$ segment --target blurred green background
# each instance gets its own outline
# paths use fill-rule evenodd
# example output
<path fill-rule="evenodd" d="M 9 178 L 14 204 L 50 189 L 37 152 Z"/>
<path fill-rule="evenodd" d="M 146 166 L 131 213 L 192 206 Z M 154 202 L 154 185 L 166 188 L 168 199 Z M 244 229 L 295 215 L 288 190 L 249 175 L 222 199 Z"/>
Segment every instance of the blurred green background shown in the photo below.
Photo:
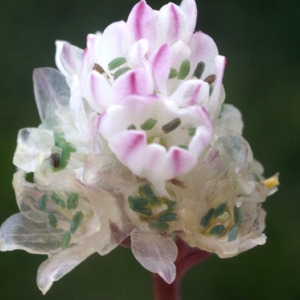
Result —
<path fill-rule="evenodd" d="M 197 27 L 214 38 L 221 53 L 228 58 L 224 82 L 227 96 L 226 101 L 235 105 L 242 111 L 245 123 L 244 135 L 251 145 L 256 158 L 264 164 L 266 176 L 270 176 L 279 170 L 281 183 L 279 192 L 270 198 L 264 206 L 267 211 L 267 226 L 265 231 L 268 237 L 268 243 L 231 259 L 223 260 L 213 256 L 187 273 L 182 282 L 182 299 L 300 299 L 300 211 L 299 192 L 300 144 L 299 140 L 300 120 L 300 76 L 299 72 L 300 32 L 300 2 L 296 0 L 247 0 L 243 1 L 203 0 L 198 2 L 198 20 Z M 111 1 L 97 0 L 76 1 L 72 0 L 28 0 L 24 1 L 0 0 L 0 34 L 1 38 L 0 57 L 0 136 L 1 140 L 0 171 L 0 223 L 17 211 L 11 182 L 14 169 L 12 162 L 18 128 L 36 126 L 40 123 L 34 101 L 31 75 L 34 68 L 48 66 L 54 67 L 55 39 L 62 39 L 84 48 L 86 35 L 105 28 L 111 22 L 126 18 L 135 1 L 115 0 Z M 42 296 L 35 283 L 36 270 L 45 257 L 28 254 L 22 251 L 0 253 L 0 299 L 7 299 L 145 299 L 153 299 L 150 274 L 140 266 L 128 249 L 118 249 L 104 257 L 92 256 L 53 286 L 46 296 Z M 157 9 L 167 2 L 162 0 L 149 0 L 148 4 Z"/>

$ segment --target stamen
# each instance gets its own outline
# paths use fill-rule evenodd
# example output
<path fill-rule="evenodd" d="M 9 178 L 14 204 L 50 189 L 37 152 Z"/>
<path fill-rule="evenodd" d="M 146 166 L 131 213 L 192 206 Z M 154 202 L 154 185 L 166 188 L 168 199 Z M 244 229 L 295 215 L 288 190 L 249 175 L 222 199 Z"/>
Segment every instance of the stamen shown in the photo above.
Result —
<path fill-rule="evenodd" d="M 188 74 L 189 74 L 190 70 L 190 61 L 186 59 L 186 60 L 183 61 L 181 65 L 178 73 L 177 78 L 181 80 L 185 79 Z"/>
<path fill-rule="evenodd" d="M 177 219 L 177 214 L 173 213 L 164 213 L 164 214 L 158 217 L 157 220 L 157 221 L 161 223 L 173 221 Z"/>
<path fill-rule="evenodd" d="M 190 127 L 189 129 L 188 127 L 188 132 L 189 136 L 193 137 L 194 136 L 196 132 L 196 128 L 194 127 Z"/>
<path fill-rule="evenodd" d="M 95 63 L 92 69 L 96 71 L 101 74 L 105 73 L 104 69 L 99 65 L 100 64 Z"/>
<path fill-rule="evenodd" d="M 155 230 L 164 231 L 168 230 L 169 228 L 169 224 L 165 223 L 161 223 L 155 220 L 154 220 L 152 221 L 151 221 L 148 223 L 149 227 L 150 228 Z"/>
<path fill-rule="evenodd" d="M 71 238 L 71 234 L 68 230 L 68 232 L 65 232 L 65 233 L 62 240 L 62 250 L 65 250 L 69 246 Z"/>
<path fill-rule="evenodd" d="M 235 225 L 229 230 L 228 235 L 228 242 L 234 241 L 236 239 L 238 230 L 238 226 L 236 225 Z"/>
<path fill-rule="evenodd" d="M 199 79 L 200 79 L 202 75 L 205 68 L 205 63 L 201 61 L 201 62 L 198 63 L 194 72 L 193 76 L 194 76 Z"/>
<path fill-rule="evenodd" d="M 148 203 L 147 199 L 145 199 L 141 197 L 133 197 L 129 196 L 128 200 L 129 200 L 130 205 L 135 206 L 144 206 L 148 204 Z"/>
<path fill-rule="evenodd" d="M 214 208 L 211 208 L 206 214 L 201 220 L 200 225 L 205 228 L 209 225 L 210 221 L 214 214 L 215 210 Z"/>
<path fill-rule="evenodd" d="M 124 57 L 120 57 L 118 58 L 117 58 L 113 60 L 108 64 L 108 68 L 110 71 L 115 69 L 120 66 L 126 62 L 126 58 Z"/>
<path fill-rule="evenodd" d="M 263 182 L 266 186 L 269 190 L 270 189 L 274 187 L 279 185 L 279 181 L 278 174 L 276 174 L 271 177 L 263 181 Z"/>
<path fill-rule="evenodd" d="M 71 221 L 70 228 L 70 230 L 71 234 L 75 234 L 75 233 L 80 225 L 82 221 L 83 217 L 83 213 L 81 211 L 77 211 L 79 212 L 76 212 Z"/>
<path fill-rule="evenodd" d="M 210 235 L 215 235 L 219 236 L 220 235 L 225 231 L 225 227 L 222 225 L 217 225 L 213 227 L 212 227 L 209 232 Z"/>
<path fill-rule="evenodd" d="M 46 211 L 47 207 L 46 203 L 47 199 L 47 195 L 45 194 L 39 199 L 38 204 L 38 208 L 42 211 Z"/>
<path fill-rule="evenodd" d="M 171 69 L 169 75 L 170 76 L 167 78 L 172 79 L 176 77 L 177 77 L 178 72 L 177 71 L 176 69 L 172 68 Z"/>
<path fill-rule="evenodd" d="M 144 122 L 141 126 L 141 129 L 147 131 L 151 130 L 156 124 L 157 122 L 158 121 L 152 118 L 150 118 Z"/>
<path fill-rule="evenodd" d="M 162 131 L 163 129 L 164 133 L 168 133 L 174 130 L 179 126 L 180 126 L 181 122 L 181 119 L 180 118 L 176 118 L 174 119 L 168 123 L 162 126 Z"/>
<path fill-rule="evenodd" d="M 60 154 L 56 152 L 57 153 L 52 153 L 49 158 L 50 162 L 51 165 L 55 168 L 59 168 L 60 164 Z"/>
<path fill-rule="evenodd" d="M 140 189 L 140 193 L 141 193 L 148 199 L 151 204 L 155 204 L 159 203 L 159 201 L 153 192 L 153 191 L 150 186 L 149 184 L 147 184 L 143 185 Z"/>
<path fill-rule="evenodd" d="M 67 208 L 70 209 L 76 209 L 78 206 L 79 199 L 79 195 L 76 193 L 71 193 L 68 198 L 67 201 Z"/>
<path fill-rule="evenodd" d="M 49 224 L 51 227 L 56 228 L 57 226 L 57 219 L 55 215 L 53 214 L 48 214 L 48 218 Z"/>
<path fill-rule="evenodd" d="M 53 192 L 51 196 L 51 199 L 61 208 L 65 208 L 66 206 L 65 202 L 54 192 Z"/>
<path fill-rule="evenodd" d="M 240 207 L 235 206 L 234 209 L 234 216 L 235 224 L 238 225 L 242 224 L 243 218 L 242 213 Z"/>
<path fill-rule="evenodd" d="M 227 207 L 227 203 L 221 203 L 216 209 L 215 208 L 214 217 L 217 217 L 221 215 L 226 211 Z"/>
<path fill-rule="evenodd" d="M 212 74 L 208 76 L 204 81 L 208 83 L 208 84 L 212 84 L 215 80 L 216 79 L 216 75 L 214 74 Z"/>
<path fill-rule="evenodd" d="M 123 68 L 122 68 L 117 71 L 113 74 L 115 80 L 120 76 L 126 72 L 130 70 L 130 67 L 125 67 Z"/>
<path fill-rule="evenodd" d="M 188 145 L 178 145 L 178 147 L 184 149 L 184 150 L 188 150 Z"/>
<path fill-rule="evenodd" d="M 133 124 L 130 125 L 126 128 L 129 130 L 136 130 L 136 126 Z"/>

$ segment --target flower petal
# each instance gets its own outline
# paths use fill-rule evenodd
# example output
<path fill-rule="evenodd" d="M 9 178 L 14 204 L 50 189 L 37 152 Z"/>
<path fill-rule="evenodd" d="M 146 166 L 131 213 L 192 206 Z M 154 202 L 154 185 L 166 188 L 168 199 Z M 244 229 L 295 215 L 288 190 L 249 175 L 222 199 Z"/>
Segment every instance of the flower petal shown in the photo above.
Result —
<path fill-rule="evenodd" d="M 69 272 L 74 269 L 77 265 L 83 261 L 89 256 L 95 252 L 93 248 L 89 246 L 89 242 L 87 240 L 86 243 L 83 243 L 79 246 L 70 247 L 56 254 L 50 255 L 48 259 L 41 264 L 38 270 L 37 279 L 37 283 L 39 288 L 44 295 L 49 290 L 52 285 L 54 281 L 57 281 Z"/>
<path fill-rule="evenodd" d="M 51 68 L 43 68 L 39 69 L 35 69 L 33 74 L 34 88 L 34 92 L 39 114 L 42 121 L 50 117 L 52 117 L 64 107 L 68 106 L 70 95 L 70 90 L 68 86 L 65 78 L 60 72 L 55 69 Z"/>
<path fill-rule="evenodd" d="M 134 6 L 129 16 L 127 21 L 127 25 L 132 36 L 131 37 L 133 41 L 136 41 L 143 38 L 147 39 L 153 43 L 155 43 L 157 36 L 157 17 L 155 13 L 152 8 L 148 6 L 144 0 L 142 0 Z"/>
<path fill-rule="evenodd" d="M 174 262 L 177 256 L 178 251 L 175 243 L 171 237 L 166 237 L 164 236 L 141 232 L 140 233 L 136 232 L 131 235 L 131 245 L 132 251 L 135 257 L 141 264 L 145 268 L 154 273 L 158 273 L 166 282 L 170 284 L 174 281 L 176 274 L 176 268 Z"/>
<path fill-rule="evenodd" d="M 74 74 L 75 74 L 79 75 L 82 59 L 83 54 L 83 50 L 64 41 L 56 41 L 56 50 L 55 61 L 58 68 L 62 73 L 64 75 L 72 78 Z"/>
<path fill-rule="evenodd" d="M 169 75 L 171 67 L 171 55 L 169 47 L 167 44 L 163 44 L 157 51 L 153 56 L 151 60 L 151 64 L 152 74 L 156 87 L 157 91 L 163 94 L 167 93 L 167 82 Z"/>

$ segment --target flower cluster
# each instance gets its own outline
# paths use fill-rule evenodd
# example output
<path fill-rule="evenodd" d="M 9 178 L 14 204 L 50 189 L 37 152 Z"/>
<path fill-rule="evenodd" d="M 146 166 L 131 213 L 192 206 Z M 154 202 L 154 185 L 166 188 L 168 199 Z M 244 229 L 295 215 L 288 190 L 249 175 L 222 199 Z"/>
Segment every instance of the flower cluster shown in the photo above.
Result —
<path fill-rule="evenodd" d="M 170 284 L 176 276 L 175 262 L 177 251 L 174 234 L 191 246 L 228 258 L 266 241 L 263 233 L 265 213 L 260 204 L 276 189 L 277 177 L 266 180 L 262 177 L 262 167 L 253 157 L 249 144 L 242 136 L 243 125 L 240 112 L 231 105 L 223 104 L 225 94 L 222 86 L 225 58 L 219 55 L 214 41 L 201 31 L 195 32 L 197 10 L 194 0 L 184 0 L 179 7 L 171 2 L 157 11 L 153 10 L 142 0 L 134 6 L 126 22 L 122 21 L 111 24 L 101 33 L 87 35 L 87 49 L 82 50 L 64 41 L 57 41 L 55 58 L 58 69 L 46 68 L 34 70 L 34 92 L 41 121 L 39 128 L 27 128 L 20 130 L 14 160 L 17 169 L 13 182 L 20 213 L 13 215 L 2 225 L 0 233 L 0 250 L 23 249 L 31 253 L 47 254 L 48 258 L 38 269 L 38 286 L 45 293 L 52 284 L 93 253 L 106 254 L 130 238 L 131 249 L 137 260 L 147 269 L 159 275 Z M 33 180 L 28 179 L 33 173 Z"/>

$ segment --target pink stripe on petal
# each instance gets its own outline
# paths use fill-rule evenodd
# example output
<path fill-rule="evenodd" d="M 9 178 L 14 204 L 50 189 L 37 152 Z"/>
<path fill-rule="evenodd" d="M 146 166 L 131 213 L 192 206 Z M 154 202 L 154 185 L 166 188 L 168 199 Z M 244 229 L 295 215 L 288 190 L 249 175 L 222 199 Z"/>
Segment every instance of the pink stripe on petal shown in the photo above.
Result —
<path fill-rule="evenodd" d="M 174 4 L 172 3 L 170 7 L 171 17 L 173 30 L 172 34 L 173 32 L 173 38 L 174 40 L 178 38 L 179 32 L 179 17 L 175 8 Z"/>
<path fill-rule="evenodd" d="M 151 63 L 152 71 L 152 72 L 156 86 L 159 92 L 166 92 L 166 90 L 167 86 L 166 86 L 170 71 L 171 65 L 171 55 L 169 46 L 166 43 L 159 48 L 157 52 L 154 56 Z"/>
<path fill-rule="evenodd" d="M 199 94 L 199 93 L 201 86 L 201 82 L 194 90 L 192 96 L 190 100 L 189 105 L 195 105 L 198 101 L 197 102 Z"/>
<path fill-rule="evenodd" d="M 136 41 L 140 39 L 145 38 L 150 40 L 156 38 L 156 19 L 155 12 L 147 5 L 145 1 L 141 1 L 135 5 L 130 14 L 128 18 L 128 22 L 127 23 L 131 32 L 133 33 L 133 37 Z"/>

